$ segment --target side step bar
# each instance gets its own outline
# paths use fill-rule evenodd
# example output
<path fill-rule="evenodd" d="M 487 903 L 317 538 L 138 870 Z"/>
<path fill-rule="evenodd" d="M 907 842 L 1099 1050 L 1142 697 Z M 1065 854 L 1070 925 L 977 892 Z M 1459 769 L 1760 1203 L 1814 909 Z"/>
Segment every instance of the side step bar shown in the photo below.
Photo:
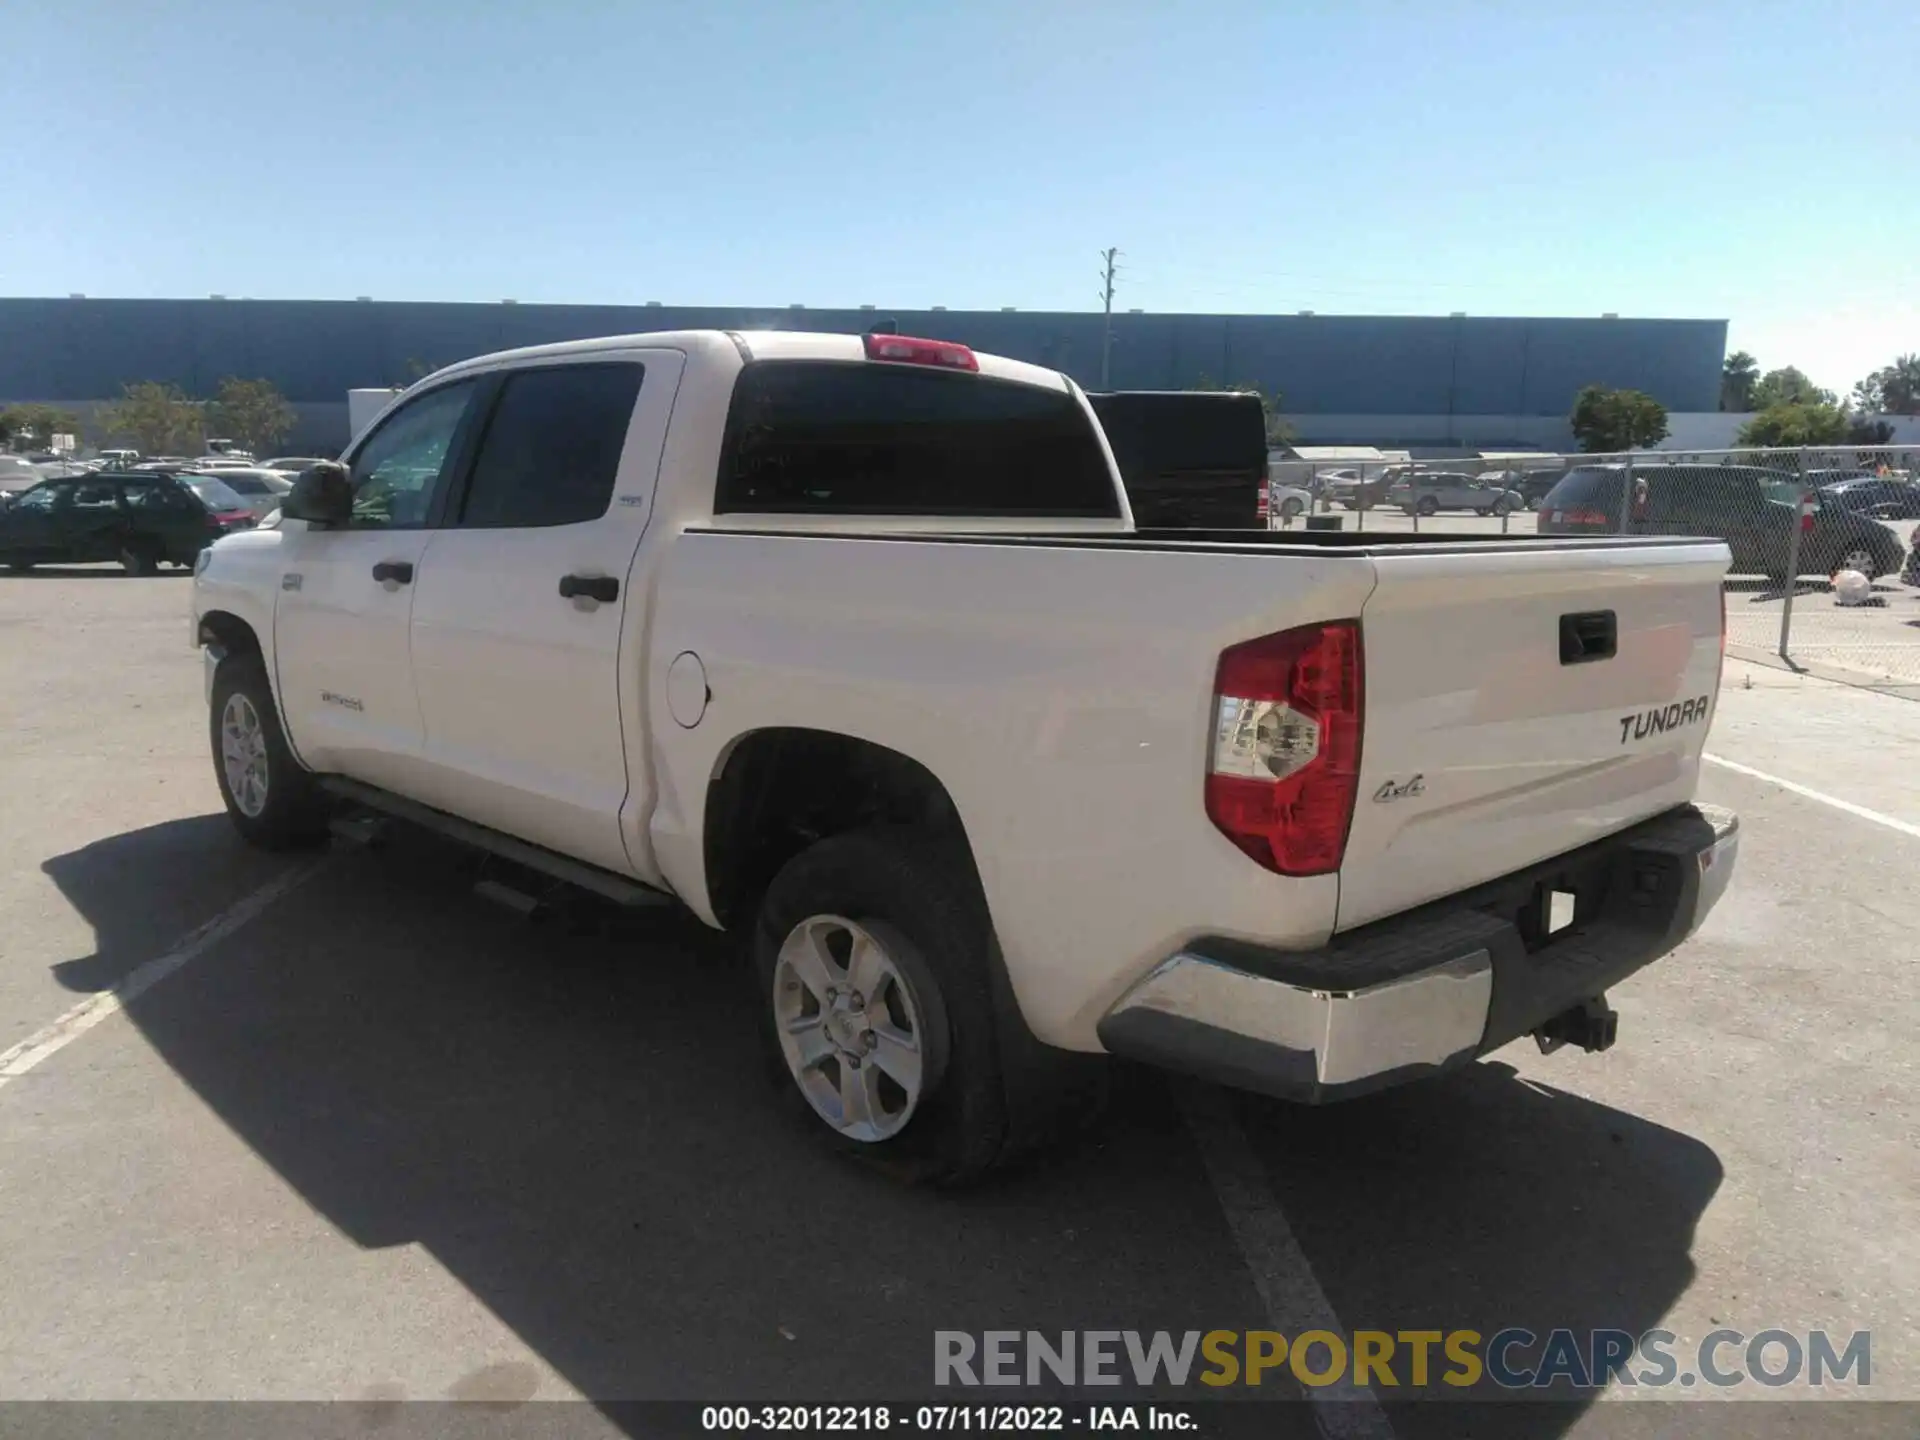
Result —
<path fill-rule="evenodd" d="M 678 904 L 677 900 L 667 893 L 481 825 L 470 822 L 425 805 L 345 777 L 322 776 L 319 786 L 334 796 L 433 831 L 596 894 L 621 905 L 635 908 Z"/>

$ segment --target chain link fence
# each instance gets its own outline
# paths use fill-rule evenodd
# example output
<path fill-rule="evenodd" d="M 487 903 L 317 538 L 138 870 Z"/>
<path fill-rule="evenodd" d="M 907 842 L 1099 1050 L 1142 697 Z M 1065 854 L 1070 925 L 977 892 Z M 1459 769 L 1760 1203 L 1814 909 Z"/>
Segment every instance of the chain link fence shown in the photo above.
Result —
<path fill-rule="evenodd" d="M 1277 528 L 1335 527 L 1352 530 L 1588 536 L 1629 535 L 1707 536 L 1725 540 L 1733 557 L 1726 585 L 1729 647 L 1736 654 L 1817 669 L 1857 683 L 1920 688 L 1920 563 L 1912 559 L 1920 522 L 1920 445 L 1601 454 L 1328 463 L 1273 461 L 1268 522 Z"/>

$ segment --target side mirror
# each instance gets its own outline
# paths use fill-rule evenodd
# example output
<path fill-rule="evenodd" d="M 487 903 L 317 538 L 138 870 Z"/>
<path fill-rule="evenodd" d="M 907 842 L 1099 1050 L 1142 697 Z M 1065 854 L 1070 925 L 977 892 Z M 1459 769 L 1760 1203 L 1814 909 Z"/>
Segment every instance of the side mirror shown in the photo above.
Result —
<path fill-rule="evenodd" d="M 327 528 L 347 525 L 352 515 L 353 493 L 348 469 L 336 462 L 324 462 L 301 472 L 282 502 L 280 509 L 283 518 L 304 520 L 317 527 Z"/>

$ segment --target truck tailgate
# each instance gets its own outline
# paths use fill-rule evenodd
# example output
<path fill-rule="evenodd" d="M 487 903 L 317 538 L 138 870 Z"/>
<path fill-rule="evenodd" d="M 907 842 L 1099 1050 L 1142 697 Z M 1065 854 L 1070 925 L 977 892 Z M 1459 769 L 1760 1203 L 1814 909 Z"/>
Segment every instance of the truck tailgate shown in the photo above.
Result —
<path fill-rule="evenodd" d="M 1363 609 L 1364 721 L 1357 800 L 1342 866 L 1337 928 L 1348 929 L 1461 890 L 1603 837 L 1691 799 L 1717 691 L 1722 654 L 1721 580 L 1729 561 L 1724 545 L 1704 542 L 1560 551 L 1528 548 L 1490 553 L 1377 553 L 1377 583 Z"/>

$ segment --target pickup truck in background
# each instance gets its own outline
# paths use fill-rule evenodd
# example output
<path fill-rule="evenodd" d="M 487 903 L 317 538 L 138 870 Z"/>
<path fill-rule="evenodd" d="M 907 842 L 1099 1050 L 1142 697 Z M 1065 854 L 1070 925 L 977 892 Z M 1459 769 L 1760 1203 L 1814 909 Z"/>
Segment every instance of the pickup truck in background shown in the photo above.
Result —
<path fill-rule="evenodd" d="M 1149 528 L 1267 528 L 1269 477 L 1265 411 L 1258 394 L 1204 391 L 1093 392 L 1088 397 L 1113 453 L 1137 525 Z M 1302 510 L 1304 497 L 1297 490 L 1281 500 L 1283 512 L 1289 499 Z"/>
<path fill-rule="evenodd" d="M 399 396 L 341 460 L 301 475 L 276 525 L 223 538 L 196 566 L 192 635 L 205 652 L 213 769 L 240 835 L 270 849 L 322 842 L 343 805 L 419 823 L 625 903 L 677 901 L 751 951 L 755 981 L 740 1022 L 758 1026 L 789 1104 L 825 1140 L 907 1177 L 959 1181 L 1047 1139 L 1100 1089 L 1107 1052 L 1305 1102 L 1326 1101 L 1446 1071 L 1520 1037 L 1604 1049 L 1615 1033 L 1605 991 L 1681 943 L 1719 899 L 1736 857 L 1735 817 L 1692 802 L 1723 660 L 1725 546 L 1713 541 L 1155 529 L 1138 525 L 1093 401 L 1061 373 L 907 336 L 678 332 L 564 344 L 477 358 L 438 372 Z"/>

